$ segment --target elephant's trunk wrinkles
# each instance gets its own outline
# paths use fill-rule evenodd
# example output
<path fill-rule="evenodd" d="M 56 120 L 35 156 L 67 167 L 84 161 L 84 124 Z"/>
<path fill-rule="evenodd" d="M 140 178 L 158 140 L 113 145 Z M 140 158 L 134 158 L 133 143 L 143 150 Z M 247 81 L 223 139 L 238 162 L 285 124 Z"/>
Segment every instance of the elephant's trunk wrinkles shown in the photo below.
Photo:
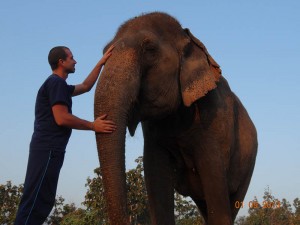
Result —
<path fill-rule="evenodd" d="M 111 134 L 96 134 L 96 137 L 98 152 L 103 179 L 106 200 L 110 224 L 117 225 L 129 224 L 127 209 L 125 165 L 125 144 L 126 126 L 128 118 L 128 114 L 131 106 L 136 97 L 139 84 L 137 73 L 138 71 L 136 60 L 133 53 L 127 50 L 115 49 L 112 55 L 106 64 L 96 88 L 95 101 L 95 117 L 105 114 L 108 115 L 107 119 L 112 120 L 117 124 L 117 130 Z"/>

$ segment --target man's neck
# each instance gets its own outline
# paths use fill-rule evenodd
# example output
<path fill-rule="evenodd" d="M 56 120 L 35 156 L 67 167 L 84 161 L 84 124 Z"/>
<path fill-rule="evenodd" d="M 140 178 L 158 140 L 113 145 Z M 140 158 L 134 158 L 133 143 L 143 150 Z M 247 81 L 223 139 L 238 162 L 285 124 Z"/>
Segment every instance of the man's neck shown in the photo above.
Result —
<path fill-rule="evenodd" d="M 53 70 L 52 72 L 60 77 L 65 80 L 68 78 L 68 74 L 65 72 L 61 70 Z"/>

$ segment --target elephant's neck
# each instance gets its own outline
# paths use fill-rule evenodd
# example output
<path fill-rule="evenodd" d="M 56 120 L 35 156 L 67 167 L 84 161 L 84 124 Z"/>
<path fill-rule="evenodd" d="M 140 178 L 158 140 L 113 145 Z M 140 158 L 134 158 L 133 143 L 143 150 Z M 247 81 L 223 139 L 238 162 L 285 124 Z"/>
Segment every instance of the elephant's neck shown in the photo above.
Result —
<path fill-rule="evenodd" d="M 189 106 L 191 107 L 186 107 L 184 105 L 180 106 L 176 113 L 174 113 L 162 119 L 154 120 L 150 122 L 156 129 L 159 132 L 163 134 L 172 136 L 176 136 L 181 134 L 190 128 L 193 124 L 195 117 L 196 113 L 196 109 L 195 105 Z"/>

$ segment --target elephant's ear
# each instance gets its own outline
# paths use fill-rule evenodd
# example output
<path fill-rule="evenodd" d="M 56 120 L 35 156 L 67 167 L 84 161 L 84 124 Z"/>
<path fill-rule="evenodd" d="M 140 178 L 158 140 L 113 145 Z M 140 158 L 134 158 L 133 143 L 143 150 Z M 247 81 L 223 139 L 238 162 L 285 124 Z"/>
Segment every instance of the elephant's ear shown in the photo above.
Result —
<path fill-rule="evenodd" d="M 217 87 L 216 82 L 218 82 L 221 76 L 221 71 L 220 67 L 211 56 L 210 56 L 202 42 L 200 42 L 197 38 L 193 36 L 189 29 L 183 29 L 189 37 L 191 41 L 186 48 L 183 55 L 180 75 L 181 89 L 183 100 L 185 106 L 189 106 L 198 99 L 206 95 L 207 92 Z"/>

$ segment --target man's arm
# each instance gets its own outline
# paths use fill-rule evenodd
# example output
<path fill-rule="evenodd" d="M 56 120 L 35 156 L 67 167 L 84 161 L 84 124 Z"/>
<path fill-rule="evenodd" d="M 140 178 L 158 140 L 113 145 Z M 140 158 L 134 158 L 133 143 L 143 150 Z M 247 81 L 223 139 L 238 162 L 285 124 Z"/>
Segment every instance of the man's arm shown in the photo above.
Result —
<path fill-rule="evenodd" d="M 73 115 L 68 112 L 68 108 L 66 105 L 58 104 L 57 104 L 52 107 L 53 114 L 56 122 L 59 126 L 65 126 L 73 129 L 84 130 L 92 130 L 96 132 L 107 133 L 111 133 L 116 130 L 116 126 L 115 125 L 112 121 L 106 120 L 105 121 L 106 115 L 99 117 L 93 122 L 87 121 L 79 118 Z"/>
<path fill-rule="evenodd" d="M 96 65 L 94 68 L 85 80 L 81 84 L 75 85 L 75 89 L 72 95 L 72 96 L 76 96 L 82 94 L 91 90 L 97 79 L 103 66 L 106 62 L 109 57 L 110 57 L 112 53 L 111 53 L 114 47 L 114 45 L 112 45 L 105 53 L 104 55 Z"/>

